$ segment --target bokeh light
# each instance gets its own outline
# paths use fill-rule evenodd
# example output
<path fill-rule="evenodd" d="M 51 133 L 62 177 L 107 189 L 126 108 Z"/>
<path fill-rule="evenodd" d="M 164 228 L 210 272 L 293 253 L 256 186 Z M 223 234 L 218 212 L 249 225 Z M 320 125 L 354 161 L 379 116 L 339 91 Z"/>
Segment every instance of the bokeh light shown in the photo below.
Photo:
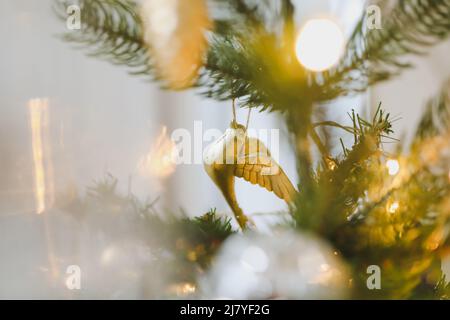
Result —
<path fill-rule="evenodd" d="M 393 176 L 397 174 L 398 174 L 399 170 L 400 170 L 400 166 L 398 161 L 394 159 L 389 159 L 386 163 L 386 168 L 387 166 L 389 175 Z"/>
<path fill-rule="evenodd" d="M 342 55 L 344 47 L 344 36 L 342 30 L 336 23 L 329 19 L 310 19 L 304 26 L 297 37 L 296 46 L 296 54 L 299 61 L 305 68 L 317 72 L 327 70 L 336 64 Z"/>

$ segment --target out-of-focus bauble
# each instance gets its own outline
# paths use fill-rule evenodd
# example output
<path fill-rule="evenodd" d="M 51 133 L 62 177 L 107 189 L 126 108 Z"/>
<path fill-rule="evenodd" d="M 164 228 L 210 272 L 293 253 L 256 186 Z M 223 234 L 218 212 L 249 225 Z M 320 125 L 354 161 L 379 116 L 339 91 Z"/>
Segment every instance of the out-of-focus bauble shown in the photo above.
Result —
<path fill-rule="evenodd" d="M 339 299 L 346 298 L 349 285 L 348 273 L 344 264 L 335 252 L 323 242 L 315 238 L 291 231 L 279 230 L 271 235 L 250 233 L 233 236 L 225 242 L 215 261 L 209 273 L 199 280 L 200 292 L 205 298 L 222 299 Z"/>
<path fill-rule="evenodd" d="M 198 71 L 203 64 L 204 57 L 207 47 L 207 42 L 205 36 L 206 31 L 211 28 L 212 24 L 208 14 L 205 0 L 146 0 L 142 2 L 141 15 L 144 25 L 144 38 L 146 43 L 150 49 L 150 53 L 156 69 L 157 76 L 163 79 L 166 85 L 172 89 L 181 89 L 193 85 L 198 75 Z"/>

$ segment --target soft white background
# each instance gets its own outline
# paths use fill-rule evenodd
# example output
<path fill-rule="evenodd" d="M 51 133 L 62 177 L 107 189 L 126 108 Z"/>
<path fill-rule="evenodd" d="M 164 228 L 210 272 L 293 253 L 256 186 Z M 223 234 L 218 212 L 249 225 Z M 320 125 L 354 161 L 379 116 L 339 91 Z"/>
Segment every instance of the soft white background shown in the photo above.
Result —
<path fill-rule="evenodd" d="M 1 41 L 0 66 L 0 217 L 1 229 L 9 230 L 8 217 L 32 213 L 34 209 L 32 153 L 27 102 L 33 98 L 50 98 L 50 143 L 57 194 L 76 189 L 81 195 L 87 186 L 109 173 L 118 178 L 120 190 L 126 193 L 131 180 L 131 191 L 142 199 L 160 197 L 159 208 L 177 210 L 182 207 L 189 215 L 199 215 L 216 206 L 220 212 L 229 212 L 227 205 L 200 165 L 180 165 L 171 177 L 163 181 L 140 174 L 137 168 L 140 157 L 147 153 L 164 124 L 170 132 L 178 127 L 192 130 L 194 120 L 202 120 L 204 128 L 226 129 L 231 117 L 230 103 L 221 103 L 203 98 L 191 91 L 175 93 L 161 91 L 157 85 L 128 75 L 125 68 L 113 66 L 105 62 L 86 57 L 82 51 L 72 49 L 70 45 L 59 40 L 56 35 L 65 30 L 65 24 L 55 18 L 51 10 L 51 0 L 2 0 L 0 4 L 0 37 Z M 380 100 L 390 113 L 403 117 L 396 124 L 396 133 L 412 133 L 425 101 L 437 92 L 442 81 L 450 75 L 450 61 L 448 57 L 450 42 L 435 47 L 427 57 L 413 58 L 418 68 L 404 73 L 396 80 L 375 87 L 370 94 L 371 107 L 376 106 Z M 359 15 L 363 1 L 324 1 L 300 1 L 302 8 L 297 20 L 329 11 L 339 17 L 347 33 Z M 246 213 L 271 212 L 285 208 L 285 204 L 269 192 L 239 181 L 237 185 L 238 200 Z M 295 165 L 282 122 L 274 115 L 254 112 L 251 122 L 253 128 L 281 128 L 281 164 L 291 179 L 296 182 Z M 1 281 L 11 280 L 9 296 L 22 296 L 28 285 L 8 273 L 34 260 L 33 256 L 2 266 Z M 370 100 L 366 96 L 341 100 L 332 106 L 336 118 L 345 118 L 348 109 L 371 109 L 365 102 Z M 13 242 L 2 239 L 1 260 L 14 256 L 15 250 L 27 249 L 26 245 Z M 33 234 L 33 230 L 22 229 L 18 223 L 16 240 L 27 234 Z M 36 288 L 30 295 L 40 297 L 47 296 Z M 239 111 L 238 118 L 245 119 L 246 111 Z M 3 290 L 2 296 L 9 294 Z"/>

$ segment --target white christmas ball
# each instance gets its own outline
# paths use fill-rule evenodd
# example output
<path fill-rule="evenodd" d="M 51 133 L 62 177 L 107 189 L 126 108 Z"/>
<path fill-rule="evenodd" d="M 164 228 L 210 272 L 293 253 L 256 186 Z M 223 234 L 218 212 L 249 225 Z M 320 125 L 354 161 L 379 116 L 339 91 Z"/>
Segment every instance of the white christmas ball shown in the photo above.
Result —
<path fill-rule="evenodd" d="M 346 297 L 349 282 L 348 273 L 344 264 L 338 256 L 324 243 L 318 239 L 291 231 L 280 230 L 271 235 L 251 233 L 235 235 L 226 241 L 218 255 L 214 264 L 208 274 L 199 280 L 200 292 L 205 298 L 222 299 L 341 299 Z"/>

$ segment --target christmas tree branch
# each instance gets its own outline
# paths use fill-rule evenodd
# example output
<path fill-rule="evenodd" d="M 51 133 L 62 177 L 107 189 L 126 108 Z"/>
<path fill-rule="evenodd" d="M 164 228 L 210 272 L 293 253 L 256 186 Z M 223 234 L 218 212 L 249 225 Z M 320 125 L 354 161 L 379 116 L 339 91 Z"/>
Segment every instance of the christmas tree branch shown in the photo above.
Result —
<path fill-rule="evenodd" d="M 62 39 L 68 42 L 79 44 L 83 48 L 88 48 L 88 56 L 104 59 L 116 65 L 125 65 L 131 68 L 131 74 L 140 75 L 149 75 L 152 69 L 148 53 L 148 49 L 143 40 L 142 33 L 142 23 L 138 13 L 138 6 L 134 1 L 126 0 L 79 0 L 75 2 L 80 7 L 81 19 L 81 30 L 72 30 L 62 35 Z M 68 0 L 58 1 L 55 1 L 55 8 L 59 16 L 65 19 L 66 8 L 74 2 Z"/>
<path fill-rule="evenodd" d="M 334 205 L 340 206 L 335 212 L 333 206 L 324 211 L 322 223 L 318 222 L 315 229 L 329 239 L 347 259 L 351 259 L 355 274 L 361 273 L 361 277 L 355 277 L 355 297 L 378 298 L 427 298 L 440 299 L 448 296 L 448 286 L 443 282 L 440 267 L 439 249 L 445 250 L 449 236 L 447 231 L 450 221 L 450 185 L 448 179 L 448 159 L 450 132 L 448 127 L 437 126 L 441 128 L 436 133 L 434 121 L 441 123 L 448 123 L 448 114 L 445 108 L 438 107 L 440 117 L 433 116 L 431 122 L 428 108 L 421 123 L 425 123 L 425 136 L 420 135 L 409 155 L 405 156 L 399 155 L 395 156 L 402 165 L 400 172 L 394 177 L 388 175 L 378 156 L 369 161 L 359 161 L 353 169 L 346 174 L 346 181 L 338 194 L 331 192 L 330 195 L 340 197 Z M 374 264 L 383 266 L 383 291 L 367 291 L 365 266 Z M 349 223 L 339 223 L 333 226 L 334 216 L 345 211 L 349 215 Z M 327 184 L 320 188 L 327 197 L 329 189 L 334 190 L 336 180 L 326 178 L 324 182 L 333 185 L 327 189 Z M 434 100 L 436 106 L 441 105 L 442 97 L 448 97 L 442 93 Z M 362 122 L 353 117 L 356 123 Z M 346 159 L 351 157 L 349 150 Z"/>
<path fill-rule="evenodd" d="M 299 209 L 295 217 L 300 228 L 315 229 L 321 232 L 328 232 L 347 222 L 348 215 L 353 211 L 370 180 L 364 182 L 355 178 L 357 175 L 365 176 L 371 164 L 370 158 L 378 154 L 382 135 L 392 133 L 390 119 L 390 115 L 383 112 L 380 104 L 372 120 L 366 121 L 353 112 L 351 116 L 354 124 L 352 131 L 355 137 L 355 143 L 351 150 L 344 149 L 344 156 L 342 160 L 329 158 L 323 171 L 318 171 L 314 189 L 315 195 L 300 193 L 298 204 Z"/>
<path fill-rule="evenodd" d="M 343 95 L 366 90 L 369 85 L 388 79 L 412 64 L 401 61 L 409 54 L 423 54 L 425 48 L 447 38 L 450 31 L 450 4 L 448 0 L 439 3 L 429 0 L 424 1 L 400 1 L 395 9 L 384 20 L 383 28 L 369 30 L 366 22 L 367 18 L 363 16 L 347 46 L 347 50 L 340 65 L 332 70 L 321 73 L 310 73 L 303 69 L 292 56 L 294 41 L 293 37 L 286 37 L 291 42 L 286 46 L 291 49 L 286 51 L 276 38 L 265 42 L 262 46 L 268 50 L 260 53 L 257 49 L 260 34 L 247 33 L 248 38 L 235 36 L 237 29 L 231 30 L 227 38 L 219 38 L 212 43 L 209 58 L 202 79 L 199 84 L 210 88 L 204 92 L 207 96 L 222 100 L 238 96 L 245 97 L 242 103 L 246 105 L 259 106 L 265 109 L 285 110 L 317 102 L 329 101 Z M 221 63 L 219 57 L 225 55 L 230 57 L 229 62 L 234 62 L 234 69 L 230 70 L 229 64 Z M 233 39 L 239 44 L 232 43 L 222 46 L 223 42 Z M 276 66 L 278 71 L 271 73 L 270 66 Z M 294 89 L 298 94 L 294 96 L 290 95 Z M 280 96 L 287 97 L 280 102 Z M 254 73 L 258 70 L 265 72 Z"/>
<path fill-rule="evenodd" d="M 71 198 L 69 203 L 66 199 L 57 199 L 57 203 L 65 203 L 65 206 L 58 206 L 62 213 L 70 214 L 81 221 L 85 220 L 90 222 L 88 226 L 93 232 L 100 232 L 102 236 L 108 238 L 112 241 L 122 241 L 131 237 L 143 242 L 155 253 L 162 251 L 173 256 L 176 261 L 174 265 L 173 276 L 179 280 L 196 282 L 196 273 L 207 268 L 223 241 L 236 232 L 231 225 L 231 219 L 219 216 L 214 209 L 196 218 L 189 218 L 182 214 L 176 214 L 169 212 L 162 214 L 155 208 L 156 200 L 143 203 L 131 194 L 123 195 L 117 190 L 118 180 L 109 173 L 105 178 L 94 182 L 92 186 L 88 188 L 85 197 Z"/>
<path fill-rule="evenodd" d="M 423 139 L 441 134 L 445 132 L 450 129 L 450 80 L 447 80 L 442 89 L 440 94 L 436 97 L 430 100 L 426 106 L 424 115 L 421 120 L 416 131 L 416 141 L 419 141 Z"/>
<path fill-rule="evenodd" d="M 388 14 L 385 7 L 385 14 L 382 18 L 382 29 L 369 29 L 366 15 L 362 16 L 347 46 L 346 52 L 339 67 L 323 74 L 325 82 L 324 93 L 328 92 L 330 96 L 342 95 L 354 92 L 366 91 L 367 87 L 378 82 L 387 80 L 396 75 L 403 69 L 411 67 L 411 63 L 405 61 L 406 55 L 421 55 L 425 53 L 425 48 L 433 45 L 447 38 L 450 32 L 450 0 L 441 1 L 427 0 L 413 0 L 409 1 L 399 1 L 395 8 Z M 389 5 L 389 1 L 383 3 Z"/>
<path fill-rule="evenodd" d="M 342 95 L 365 90 L 371 84 L 388 79 L 410 64 L 403 62 L 402 58 L 409 54 L 422 54 L 424 48 L 446 38 L 450 30 L 450 0 L 437 1 L 427 0 L 399 1 L 398 5 L 384 20 L 382 29 L 368 30 L 365 15 L 361 20 L 348 44 L 346 54 L 337 68 L 321 73 L 309 73 L 294 58 L 293 4 L 289 1 L 283 1 L 281 15 L 273 15 L 284 27 L 281 37 L 273 30 L 268 29 L 268 24 L 261 13 L 262 8 L 268 12 L 276 10 L 264 1 L 250 7 L 244 0 L 211 0 L 216 29 L 212 33 L 208 55 L 196 86 L 204 88 L 203 95 L 220 100 L 239 98 L 241 104 L 251 107 L 259 107 L 263 109 L 285 111 L 291 108 L 306 108 L 314 102 L 328 101 Z M 139 17 L 137 4 L 129 0 L 97 0 L 87 1 L 79 0 L 83 17 L 83 27 L 81 32 L 69 32 L 64 36 L 65 40 L 85 45 L 94 49 L 90 54 L 107 59 L 116 64 L 125 64 L 135 69 L 138 74 L 149 74 L 151 70 L 147 47 L 142 39 L 142 23 Z M 235 19 L 241 16 L 238 24 Z"/>

